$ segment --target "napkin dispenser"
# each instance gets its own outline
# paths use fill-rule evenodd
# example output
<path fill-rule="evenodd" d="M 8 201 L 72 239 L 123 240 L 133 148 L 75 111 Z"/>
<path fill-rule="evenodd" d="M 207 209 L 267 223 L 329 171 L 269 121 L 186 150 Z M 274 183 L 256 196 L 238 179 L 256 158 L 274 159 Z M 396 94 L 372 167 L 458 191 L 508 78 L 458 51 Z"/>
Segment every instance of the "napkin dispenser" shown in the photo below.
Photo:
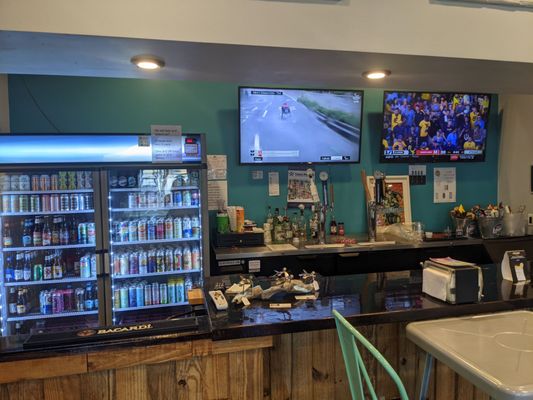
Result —
<path fill-rule="evenodd" d="M 422 291 L 431 296 L 452 304 L 460 304 L 480 302 L 483 288 L 483 275 L 480 267 L 474 264 L 454 265 L 445 265 L 430 260 L 426 260 L 423 265 L 423 280 Z"/>

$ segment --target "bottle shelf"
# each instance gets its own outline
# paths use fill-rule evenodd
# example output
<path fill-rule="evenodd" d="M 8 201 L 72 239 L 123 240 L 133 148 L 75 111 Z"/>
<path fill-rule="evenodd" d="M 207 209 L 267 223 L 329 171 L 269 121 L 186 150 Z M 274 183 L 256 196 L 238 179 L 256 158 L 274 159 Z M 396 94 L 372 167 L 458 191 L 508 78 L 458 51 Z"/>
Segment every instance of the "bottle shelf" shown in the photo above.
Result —
<path fill-rule="evenodd" d="M 170 307 L 181 306 L 190 304 L 187 302 L 179 302 L 177 303 L 173 303 L 161 304 L 144 306 L 132 307 L 113 309 L 114 312 L 119 312 L 136 311 L 146 309 L 152 309 Z"/>
<path fill-rule="evenodd" d="M 200 241 L 200 238 L 182 238 L 180 239 L 164 239 L 148 240 L 142 241 L 120 242 L 112 242 L 111 245 L 114 246 L 127 246 L 145 244 L 160 244 L 185 242 L 196 241 Z"/>
<path fill-rule="evenodd" d="M 160 190 L 154 187 L 132 188 L 112 188 L 111 187 L 110 192 L 138 192 L 142 191 L 147 192 L 164 192 L 180 190 L 197 190 L 200 188 L 197 186 L 176 186 L 178 187 L 173 187 L 169 190 Z"/>
<path fill-rule="evenodd" d="M 71 317 L 75 317 L 89 315 L 94 315 L 98 314 L 98 310 L 92 310 L 90 311 L 86 311 L 68 312 L 53 314 L 29 314 L 21 316 L 13 317 L 8 317 L 6 322 L 11 322 L 28 320 L 43 319 L 56 318 Z"/>
<path fill-rule="evenodd" d="M 21 286 L 42 285 L 40 286 L 49 285 L 54 285 L 59 284 L 70 283 L 87 282 L 96 281 L 97 277 L 83 278 L 79 278 L 81 277 L 76 278 L 72 277 L 73 278 L 54 279 L 50 280 L 30 281 L 7 282 L 3 285 L 7 287 L 13 286 L 16 287 Z"/>
<path fill-rule="evenodd" d="M 117 275 L 113 275 L 113 280 L 117 280 L 132 279 L 144 277 L 153 277 L 179 275 L 191 274 L 196 273 L 200 273 L 202 269 L 192 269 L 190 270 L 179 270 L 159 272 L 142 274 L 137 274 Z"/>
<path fill-rule="evenodd" d="M 70 245 L 66 245 L 44 246 L 22 247 L 11 247 L 2 249 L 3 252 L 16 252 L 40 250 L 44 251 L 51 250 L 73 249 L 84 248 L 96 248 L 95 244 L 72 244 Z"/>
<path fill-rule="evenodd" d="M 78 214 L 85 214 L 94 213 L 94 212 L 93 208 L 89 210 L 79 210 L 57 211 L 52 211 L 30 212 L 8 212 L 0 213 L 0 216 L 24 216 L 47 215 L 55 215 Z"/>
<path fill-rule="evenodd" d="M 110 211 L 113 212 L 134 212 L 161 211 L 180 210 L 184 210 L 197 209 L 200 207 L 195 205 L 193 206 L 182 206 L 156 207 L 122 208 L 111 208 Z"/>
<path fill-rule="evenodd" d="M 84 193 L 93 193 L 93 189 L 67 189 L 63 190 L 49 190 L 41 191 L 43 190 L 35 191 L 4 191 L 0 193 L 1 194 L 5 195 L 10 194 L 20 195 L 29 194 L 27 195 L 36 194 L 61 194 Z"/>

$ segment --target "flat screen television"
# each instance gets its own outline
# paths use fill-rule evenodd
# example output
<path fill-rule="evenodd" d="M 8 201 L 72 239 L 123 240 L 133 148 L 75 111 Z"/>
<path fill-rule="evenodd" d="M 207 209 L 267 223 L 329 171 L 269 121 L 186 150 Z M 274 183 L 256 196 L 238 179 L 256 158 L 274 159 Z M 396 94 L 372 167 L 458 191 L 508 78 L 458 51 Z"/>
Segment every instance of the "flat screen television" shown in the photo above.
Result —
<path fill-rule="evenodd" d="M 240 147 L 240 164 L 247 164 L 355 163 L 360 162 L 361 123 L 362 117 L 363 92 L 350 90 L 329 90 L 239 87 Z"/>
<path fill-rule="evenodd" d="M 485 157 L 489 115 L 491 98 L 489 94 L 475 93 L 384 91 L 383 124 L 381 132 L 380 155 L 382 162 L 427 162 L 458 161 L 484 161 Z"/>

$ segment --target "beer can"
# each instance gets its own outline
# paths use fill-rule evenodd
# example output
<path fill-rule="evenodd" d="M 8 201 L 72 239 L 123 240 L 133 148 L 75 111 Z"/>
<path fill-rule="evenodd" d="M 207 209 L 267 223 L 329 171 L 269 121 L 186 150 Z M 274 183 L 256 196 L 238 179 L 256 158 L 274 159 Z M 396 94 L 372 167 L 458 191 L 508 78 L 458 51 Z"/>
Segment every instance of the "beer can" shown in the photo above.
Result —
<path fill-rule="evenodd" d="M 181 247 L 177 247 L 174 251 L 174 266 L 175 270 L 181 270 L 183 269 L 182 258 L 183 255 Z"/>
<path fill-rule="evenodd" d="M 179 187 L 183 186 L 182 177 L 181 175 L 177 175 L 174 180 L 172 186 L 175 187 Z"/>
<path fill-rule="evenodd" d="M 133 221 L 129 221 L 128 226 L 128 241 L 133 242 L 139 241 L 138 240 L 138 234 L 137 230 L 138 222 L 135 220 L 131 220 Z"/>
<path fill-rule="evenodd" d="M 173 195 L 174 199 L 174 205 L 178 207 L 184 206 L 183 205 L 183 203 L 182 192 L 178 190 L 179 191 L 175 191 Z"/>
<path fill-rule="evenodd" d="M 129 255 L 129 274 L 138 274 L 139 272 L 139 263 L 138 254 L 135 252 L 131 252 Z"/>
<path fill-rule="evenodd" d="M 191 266 L 193 270 L 197 270 L 200 269 L 201 262 L 200 251 L 198 246 L 194 246 L 192 249 L 191 254 Z"/>
<path fill-rule="evenodd" d="M 64 309 L 63 298 L 63 294 L 62 292 L 58 290 L 54 290 L 52 293 L 51 297 L 52 303 L 52 312 L 53 314 L 62 313 Z"/>
<path fill-rule="evenodd" d="M 181 239 L 183 236 L 183 225 L 182 218 L 180 217 L 176 217 L 173 222 L 174 224 L 174 238 L 177 239 Z"/>
<path fill-rule="evenodd" d="M 20 210 L 20 202 L 19 195 L 10 195 L 10 206 L 11 212 L 19 212 Z"/>
<path fill-rule="evenodd" d="M 120 289 L 120 308 L 127 308 L 129 307 L 129 303 L 128 294 L 129 294 L 128 287 L 126 286 L 122 286 Z"/>
<path fill-rule="evenodd" d="M 148 273 L 152 273 L 156 272 L 157 268 L 157 259 L 156 252 L 154 249 L 150 249 L 147 256 L 148 256 Z"/>
<path fill-rule="evenodd" d="M 153 282 L 152 285 L 152 304 L 155 305 L 160 304 L 160 298 L 159 287 L 159 283 L 157 282 Z"/>
<path fill-rule="evenodd" d="M 128 293 L 129 303 L 129 307 L 137 307 L 137 304 L 136 299 L 137 301 L 136 292 L 136 287 L 133 285 L 132 285 L 128 287 Z"/>
<path fill-rule="evenodd" d="M 191 192 L 191 205 L 194 206 L 199 206 L 199 192 L 195 190 L 194 190 L 192 191 Z"/>
<path fill-rule="evenodd" d="M 156 219 L 154 216 L 147 221 L 147 240 L 156 240 Z"/>
<path fill-rule="evenodd" d="M 121 298 L 120 289 L 119 287 L 115 287 L 113 291 L 113 308 L 116 309 L 120 309 L 121 307 Z"/>
<path fill-rule="evenodd" d="M 131 208 L 136 208 L 138 207 L 137 200 L 137 195 L 135 192 L 132 192 L 128 193 L 128 208 L 133 209 Z"/>
<path fill-rule="evenodd" d="M 59 190 L 59 176 L 56 174 L 52 174 L 50 178 L 50 186 L 51 190 Z"/>
<path fill-rule="evenodd" d="M 93 198 L 93 194 L 91 193 L 87 193 L 83 195 L 84 197 L 84 202 L 86 211 L 87 210 L 93 210 L 94 206 Z"/>
<path fill-rule="evenodd" d="M 44 290 L 40 292 L 40 305 L 41 313 L 44 314 L 51 314 L 52 312 L 52 299 L 51 292 L 47 290 Z"/>
<path fill-rule="evenodd" d="M 183 174 L 181 177 L 183 186 L 189 186 L 190 184 L 190 178 L 188 174 Z"/>
<path fill-rule="evenodd" d="M 41 200 L 40 195 L 36 195 L 36 194 L 30 196 L 30 211 L 33 212 L 40 212 L 41 210 Z M 21 195 L 21 199 L 24 196 L 26 195 Z"/>
<path fill-rule="evenodd" d="M 76 177 L 77 185 L 77 189 L 85 189 L 85 171 L 76 171 Z"/>
<path fill-rule="evenodd" d="M 19 178 L 19 187 L 21 191 L 30 191 L 31 189 L 31 183 L 30 176 L 28 175 L 21 175 Z"/>
<path fill-rule="evenodd" d="M 200 225 L 200 221 L 198 217 L 197 216 L 193 216 L 191 219 L 191 223 L 192 235 L 193 238 L 199 238 L 200 236 L 200 232 L 201 228 Z"/>
<path fill-rule="evenodd" d="M 12 212 L 11 207 L 10 195 L 3 195 L 2 198 L 2 210 L 5 214 L 6 213 Z"/>
<path fill-rule="evenodd" d="M 87 224 L 88 223 L 79 223 L 78 226 L 78 243 L 81 244 L 86 244 L 88 243 Z"/>
<path fill-rule="evenodd" d="M 43 191 L 49 191 L 51 185 L 50 176 L 46 174 L 42 174 L 40 177 L 40 190 Z"/>
<path fill-rule="evenodd" d="M 120 254 L 119 258 L 120 268 L 120 274 L 123 275 L 127 275 L 129 272 L 129 258 L 127 254 L 123 253 L 124 254 Z"/>
<path fill-rule="evenodd" d="M 191 192 L 188 190 L 184 190 L 182 196 L 182 202 L 183 206 L 187 207 L 191 206 L 192 199 L 191 196 Z"/>
<path fill-rule="evenodd" d="M 75 190 L 77 189 L 76 178 L 76 172 L 74 171 L 68 171 L 67 173 L 68 189 L 71 190 Z"/>
<path fill-rule="evenodd" d="M 119 235 L 118 237 L 120 242 L 127 242 L 129 237 L 129 225 L 128 221 L 121 221 L 119 224 Z"/>
<path fill-rule="evenodd" d="M 39 191 L 40 189 L 40 179 L 39 175 L 32 175 L 31 178 L 31 190 L 34 191 Z"/>
<path fill-rule="evenodd" d="M 165 220 L 165 239 L 172 239 L 173 237 L 173 220 L 171 217 L 167 217 Z"/>
<path fill-rule="evenodd" d="M 43 194 L 41 197 L 41 204 L 42 210 L 43 212 L 47 212 L 52 211 L 51 206 L 51 196 L 48 194 Z"/>
<path fill-rule="evenodd" d="M 85 202 L 86 198 L 84 194 L 79 194 L 78 197 L 78 204 L 79 210 L 85 210 L 87 209 L 86 204 Z"/>
<path fill-rule="evenodd" d="M 138 258 L 139 262 L 139 274 L 143 275 L 148 273 L 148 257 L 146 252 L 145 251 L 141 251 L 139 254 Z"/>
<path fill-rule="evenodd" d="M 76 288 L 75 291 L 75 310 L 79 312 L 81 312 L 85 310 L 85 306 L 84 301 L 85 290 L 82 288 Z"/>
<path fill-rule="evenodd" d="M 109 181 L 109 183 L 111 188 L 115 188 L 118 187 L 118 177 L 115 175 L 111 175 Z"/>
<path fill-rule="evenodd" d="M 139 241 L 146 241 L 147 239 L 147 223 L 145 219 L 140 219 L 138 222 L 137 230 L 138 238 Z"/>
<path fill-rule="evenodd" d="M 60 198 L 59 194 L 52 194 L 50 197 L 50 211 L 60 211 Z"/>
<path fill-rule="evenodd" d="M 70 197 L 70 210 L 75 211 L 79 210 L 80 209 L 79 204 L 79 199 L 78 194 L 70 194 L 69 199 Z"/>
<path fill-rule="evenodd" d="M 59 190 L 66 190 L 68 187 L 68 179 L 67 172 L 65 171 L 59 171 L 59 175 L 58 173 L 59 179 Z"/>
<path fill-rule="evenodd" d="M 158 202 L 158 197 L 156 192 L 147 192 L 147 207 L 156 207 Z"/>
<path fill-rule="evenodd" d="M 43 268 L 42 264 L 34 264 L 33 269 L 33 273 L 32 280 L 35 281 L 41 281 L 43 278 Z"/>
<path fill-rule="evenodd" d="M 62 289 L 63 297 L 63 307 L 64 307 L 63 311 L 66 312 L 70 312 L 75 311 L 76 308 L 74 291 L 72 288 Z"/>
<path fill-rule="evenodd" d="M 187 216 L 186 215 L 183 219 L 183 238 L 191 238 L 192 236 L 192 225 L 191 218 Z"/>
<path fill-rule="evenodd" d="M 191 171 L 190 175 L 189 184 L 192 186 L 196 186 L 196 188 L 199 184 L 199 171 Z"/>
<path fill-rule="evenodd" d="M 159 240 L 164 239 L 165 237 L 165 222 L 164 218 L 158 218 L 156 222 L 156 239 Z"/>
<path fill-rule="evenodd" d="M 156 254 L 156 260 L 157 264 L 156 268 L 156 272 L 165 272 L 165 255 L 163 250 L 161 249 L 159 249 Z"/>
<path fill-rule="evenodd" d="M 146 284 L 144 287 L 144 298 L 145 304 L 146 306 L 154 304 L 152 302 L 152 285 L 150 284 Z"/>
<path fill-rule="evenodd" d="M 181 303 L 185 301 L 184 288 L 184 279 L 182 278 L 178 278 L 176 281 L 176 299 L 178 303 Z"/>
<path fill-rule="evenodd" d="M 30 210 L 30 197 L 27 195 L 20 195 L 18 196 L 19 202 L 19 207 L 18 207 L 20 212 L 29 212 Z"/>
<path fill-rule="evenodd" d="M 173 198 L 172 193 L 165 193 L 163 197 L 163 203 L 164 207 L 172 207 L 173 205 Z"/>
<path fill-rule="evenodd" d="M 0 176 L 0 191 L 7 191 L 11 190 L 10 177 L 8 174 L 1 173 Z"/>
<path fill-rule="evenodd" d="M 119 275 L 121 274 L 120 263 L 120 258 L 118 254 L 114 252 L 112 260 L 113 270 L 113 275 Z"/>
<path fill-rule="evenodd" d="M 85 188 L 88 189 L 92 189 L 93 179 L 93 175 L 91 171 L 85 171 Z"/>
<path fill-rule="evenodd" d="M 90 272 L 92 277 L 96 277 L 97 275 L 97 259 L 96 254 L 92 254 L 90 258 Z"/>
<path fill-rule="evenodd" d="M 12 191 L 16 191 L 20 190 L 20 180 L 19 175 L 13 174 L 15 175 L 11 175 L 10 180 L 10 187 Z"/>
<path fill-rule="evenodd" d="M 85 255 L 80 258 L 80 277 L 83 278 L 90 278 L 91 274 L 90 263 L 90 259 L 89 255 Z"/>
<path fill-rule="evenodd" d="M 160 286 L 159 290 L 160 292 L 160 304 L 168 304 L 168 298 L 167 285 L 166 283 L 162 283 Z"/>
<path fill-rule="evenodd" d="M 176 299 L 176 286 L 175 281 L 171 280 L 168 284 L 168 302 L 169 304 L 173 304 L 177 302 Z"/>
<path fill-rule="evenodd" d="M 95 223 L 90 222 L 92 223 L 86 223 L 87 229 L 87 238 L 88 244 L 96 244 L 96 232 Z"/>
<path fill-rule="evenodd" d="M 146 208 L 147 206 L 147 199 L 146 192 L 142 191 L 137 193 L 137 206 L 140 208 Z"/>
<path fill-rule="evenodd" d="M 70 202 L 69 195 L 67 194 L 61 194 L 60 199 L 60 211 L 69 211 L 70 209 Z"/>
<path fill-rule="evenodd" d="M 182 264 L 183 270 L 191 270 L 192 268 L 192 255 L 189 247 L 187 246 L 186 246 L 183 251 L 183 252 Z"/>
<path fill-rule="evenodd" d="M 136 286 L 136 302 L 138 307 L 141 307 L 145 305 L 144 293 L 144 289 L 141 283 Z"/>

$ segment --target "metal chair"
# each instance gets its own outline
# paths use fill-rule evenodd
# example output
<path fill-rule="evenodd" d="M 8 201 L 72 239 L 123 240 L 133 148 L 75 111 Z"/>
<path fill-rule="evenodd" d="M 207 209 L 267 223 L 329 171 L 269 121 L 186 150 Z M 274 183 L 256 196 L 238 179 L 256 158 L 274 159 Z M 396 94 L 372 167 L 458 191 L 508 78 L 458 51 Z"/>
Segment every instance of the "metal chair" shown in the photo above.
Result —
<path fill-rule="evenodd" d="M 408 396 L 401 379 L 389 363 L 373 345 L 362 335 L 337 311 L 333 309 L 333 314 L 335 321 L 348 377 L 351 394 L 353 400 L 364 400 L 363 378 L 373 400 L 378 400 L 377 396 L 366 369 L 357 345 L 359 343 L 366 348 L 385 370 L 389 375 L 397 386 L 401 400 L 408 400 Z"/>

